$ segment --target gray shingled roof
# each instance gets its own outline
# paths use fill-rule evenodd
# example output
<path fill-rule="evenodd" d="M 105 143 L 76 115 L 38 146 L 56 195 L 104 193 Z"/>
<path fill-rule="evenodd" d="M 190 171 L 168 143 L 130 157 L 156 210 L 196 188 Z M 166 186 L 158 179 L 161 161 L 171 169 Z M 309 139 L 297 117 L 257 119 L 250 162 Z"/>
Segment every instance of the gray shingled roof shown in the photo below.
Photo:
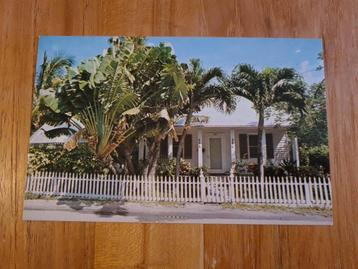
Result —
<path fill-rule="evenodd" d="M 62 135 L 52 138 L 50 138 L 45 135 L 45 131 L 47 131 L 59 128 L 65 128 L 70 126 L 66 122 L 62 124 L 57 126 L 53 126 L 46 124 L 43 125 L 31 135 L 30 140 L 30 144 L 34 145 L 39 144 L 64 144 L 70 137 L 70 135 Z M 79 129 L 72 125 L 70 125 L 71 130 L 72 129 L 77 130 Z M 81 125 L 79 122 L 77 123 Z"/>

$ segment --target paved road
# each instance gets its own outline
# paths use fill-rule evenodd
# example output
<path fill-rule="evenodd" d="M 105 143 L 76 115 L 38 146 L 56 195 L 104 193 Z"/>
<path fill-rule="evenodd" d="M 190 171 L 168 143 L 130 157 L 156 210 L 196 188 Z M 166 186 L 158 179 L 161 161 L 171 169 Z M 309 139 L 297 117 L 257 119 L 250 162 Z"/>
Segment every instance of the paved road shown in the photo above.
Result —
<path fill-rule="evenodd" d="M 98 222 L 134 222 L 157 223 L 205 223 L 212 224 L 216 223 L 225 224 L 273 224 L 296 225 L 332 225 L 332 218 L 318 215 L 305 215 L 285 211 L 279 212 L 264 211 L 262 210 L 254 211 L 254 210 L 223 208 L 217 205 L 212 205 L 190 204 L 183 207 L 154 205 L 153 204 L 145 205 L 137 203 L 130 203 L 114 202 L 102 203 L 68 200 L 26 200 L 24 207 L 24 220 L 31 220 L 73 221 Z"/>

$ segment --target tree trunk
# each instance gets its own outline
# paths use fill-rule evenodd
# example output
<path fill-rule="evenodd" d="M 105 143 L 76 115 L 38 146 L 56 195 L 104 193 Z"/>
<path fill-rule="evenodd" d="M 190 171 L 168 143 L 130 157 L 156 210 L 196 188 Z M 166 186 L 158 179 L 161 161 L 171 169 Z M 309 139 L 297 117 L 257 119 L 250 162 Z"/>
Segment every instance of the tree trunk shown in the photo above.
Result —
<path fill-rule="evenodd" d="M 110 156 L 109 156 L 104 159 L 99 160 L 112 172 L 112 173 L 116 175 L 118 174 L 118 172 L 114 165 L 113 164 L 113 158 Z"/>
<path fill-rule="evenodd" d="M 258 132 L 258 154 L 257 161 L 259 168 L 259 176 L 262 183 L 264 179 L 264 160 L 263 151 L 264 153 L 263 144 L 263 139 L 264 121 L 264 112 L 262 109 L 259 113 Z"/>
<path fill-rule="evenodd" d="M 132 159 L 132 155 L 133 147 L 126 145 L 124 145 L 124 155 L 126 164 L 126 168 L 129 174 L 135 174 L 135 170 Z"/>
<path fill-rule="evenodd" d="M 176 157 L 176 177 L 178 177 L 180 173 L 180 161 L 184 146 L 185 139 L 187 132 L 190 127 L 192 116 L 192 112 L 190 111 L 187 116 L 186 119 L 184 126 L 179 142 L 178 149 Z"/>
<path fill-rule="evenodd" d="M 148 161 L 145 167 L 144 172 L 143 174 L 149 176 L 154 176 L 156 172 L 156 169 L 159 156 L 160 143 L 161 141 L 162 135 L 158 135 L 154 140 L 149 148 Z"/>

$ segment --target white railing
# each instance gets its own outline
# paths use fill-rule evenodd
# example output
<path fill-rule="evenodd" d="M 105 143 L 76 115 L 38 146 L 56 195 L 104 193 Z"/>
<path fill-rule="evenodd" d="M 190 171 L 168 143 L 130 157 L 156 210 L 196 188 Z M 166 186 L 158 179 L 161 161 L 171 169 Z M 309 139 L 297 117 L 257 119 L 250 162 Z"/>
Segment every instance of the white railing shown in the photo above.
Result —
<path fill-rule="evenodd" d="M 131 175 L 108 175 L 86 174 L 81 175 L 66 173 L 40 172 L 28 176 L 26 186 L 26 193 L 44 196 L 57 196 L 67 198 L 75 198 L 113 200 L 136 201 L 161 201 L 174 202 L 228 203 L 261 204 L 330 207 L 332 206 L 332 194 L 330 177 L 266 177 L 262 183 L 258 177 L 250 176 L 205 176 L 201 174 L 199 177 L 186 176 L 172 177 L 159 176 L 155 177 L 150 177 Z"/>

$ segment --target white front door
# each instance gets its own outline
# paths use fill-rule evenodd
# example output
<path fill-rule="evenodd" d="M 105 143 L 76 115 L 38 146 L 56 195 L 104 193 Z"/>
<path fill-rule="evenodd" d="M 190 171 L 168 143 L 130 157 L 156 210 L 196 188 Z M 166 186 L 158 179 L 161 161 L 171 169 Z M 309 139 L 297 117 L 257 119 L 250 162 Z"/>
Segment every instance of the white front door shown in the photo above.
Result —
<path fill-rule="evenodd" d="M 224 171 L 224 140 L 222 135 L 209 135 L 207 138 L 207 143 L 206 166 L 208 167 L 208 171 L 211 173 L 223 173 Z"/>

